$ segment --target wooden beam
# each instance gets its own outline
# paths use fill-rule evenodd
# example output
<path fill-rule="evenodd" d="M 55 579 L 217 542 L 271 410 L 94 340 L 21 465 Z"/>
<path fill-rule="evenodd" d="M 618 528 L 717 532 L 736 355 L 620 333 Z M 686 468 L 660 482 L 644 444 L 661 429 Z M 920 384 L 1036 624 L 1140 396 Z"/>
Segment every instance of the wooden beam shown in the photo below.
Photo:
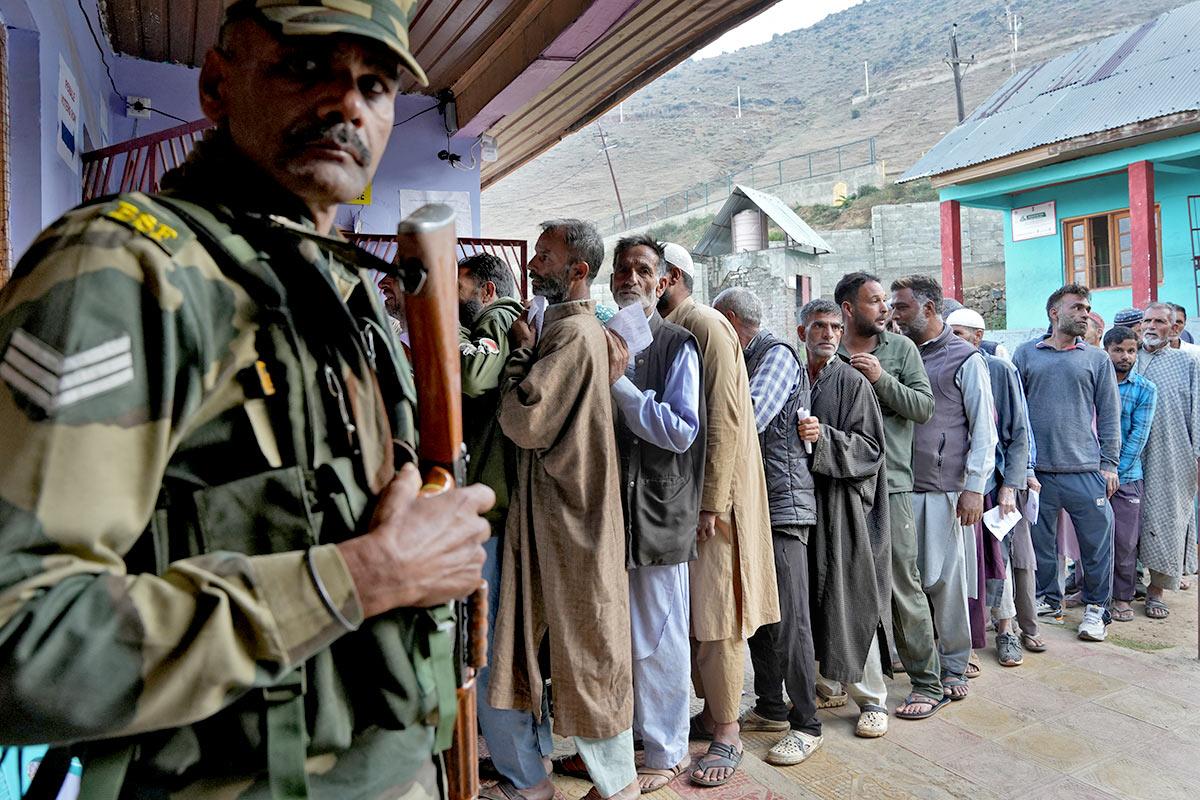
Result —
<path fill-rule="evenodd" d="M 1129 165 L 1128 172 L 1132 254 L 1132 284 L 1133 306 L 1141 308 L 1157 300 L 1158 247 L 1157 240 L 1154 177 L 1154 165 L 1148 161 L 1139 161 Z"/>

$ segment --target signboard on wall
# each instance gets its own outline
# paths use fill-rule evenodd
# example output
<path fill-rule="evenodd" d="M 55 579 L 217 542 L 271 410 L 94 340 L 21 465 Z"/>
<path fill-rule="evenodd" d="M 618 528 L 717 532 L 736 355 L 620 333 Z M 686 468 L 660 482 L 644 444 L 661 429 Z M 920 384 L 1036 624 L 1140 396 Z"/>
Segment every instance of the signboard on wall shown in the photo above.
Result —
<path fill-rule="evenodd" d="M 57 151 L 73 172 L 77 172 L 79 145 L 80 92 L 79 85 L 74 75 L 60 53 L 59 64 L 58 99 L 58 124 Z"/>
<path fill-rule="evenodd" d="M 466 191 L 434 191 L 400 190 L 400 218 L 404 219 L 426 204 L 444 204 L 449 206 L 455 211 L 456 231 L 459 238 L 469 238 L 474 236 L 473 213 L 470 193 Z"/>
<path fill-rule="evenodd" d="M 1025 207 L 1013 209 L 1011 213 L 1013 241 L 1022 241 L 1031 239 L 1057 235 L 1056 201 L 1050 201 Z"/>

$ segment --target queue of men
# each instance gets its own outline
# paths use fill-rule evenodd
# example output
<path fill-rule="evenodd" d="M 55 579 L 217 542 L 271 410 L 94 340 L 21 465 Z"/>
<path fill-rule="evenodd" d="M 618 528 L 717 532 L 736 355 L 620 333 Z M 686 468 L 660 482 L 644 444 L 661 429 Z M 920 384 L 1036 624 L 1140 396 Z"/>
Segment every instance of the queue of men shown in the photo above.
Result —
<path fill-rule="evenodd" d="M 885 675 L 905 671 L 912 690 L 894 706 L 895 717 L 919 721 L 968 696 L 989 631 L 994 631 L 998 662 L 1011 668 L 1047 648 L 1038 626 L 1073 602 L 1085 607 L 1079 637 L 1101 642 L 1109 622 L 1131 619 L 1140 565 L 1149 569 L 1145 614 L 1165 617 L 1162 590 L 1180 586 L 1195 494 L 1163 492 L 1150 504 L 1144 487 L 1162 470 L 1177 472 L 1200 454 L 1200 360 L 1169 346 L 1176 311 L 1154 304 L 1131 326 L 1104 331 L 1083 287 L 1065 286 L 1048 299 L 1049 334 L 1008 353 L 985 340 L 982 316 L 944 299 L 937 281 L 917 274 L 884 285 L 866 272 L 843 276 L 830 300 L 813 300 L 798 313 L 798 348 L 764 325 L 762 303 L 749 288 L 727 288 L 707 307 L 694 296 L 695 266 L 685 248 L 642 235 L 625 238 L 614 247 L 610 290 L 618 306 L 644 312 L 651 339 L 635 351 L 601 321 L 589 292 L 605 254 L 600 236 L 586 221 L 545 222 L 528 269 L 534 294 L 545 301 L 544 312 L 521 313 L 511 272 L 493 256 L 476 255 L 460 264 L 463 364 L 473 476 L 493 486 L 498 499 L 485 573 L 494 587 L 492 665 L 481 681 L 480 724 L 498 781 L 483 795 L 491 800 L 550 799 L 555 771 L 592 781 L 592 798 L 625 798 L 659 790 L 681 774 L 698 786 L 723 786 L 741 767 L 744 730 L 778 735 L 765 760 L 780 767 L 801 764 L 823 744 L 821 710 L 856 703 L 858 737 L 883 737 L 890 721 Z M 556 734 L 574 737 L 577 754 L 551 762 L 551 716 Z M 753 665 L 755 703 L 739 714 L 747 648 Z M 1181 386 L 1165 412 L 1155 381 Z M 687 743 L 705 740 L 706 752 L 692 763 Z M 689 717 L 692 691 L 704 707 Z M 1098 326 L 1103 348 L 1086 343 Z"/>

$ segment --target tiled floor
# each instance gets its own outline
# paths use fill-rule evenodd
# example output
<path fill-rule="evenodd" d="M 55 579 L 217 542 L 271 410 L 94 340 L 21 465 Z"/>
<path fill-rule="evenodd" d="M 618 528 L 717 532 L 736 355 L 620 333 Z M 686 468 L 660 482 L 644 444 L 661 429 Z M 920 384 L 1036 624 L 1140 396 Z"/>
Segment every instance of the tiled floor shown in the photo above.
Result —
<path fill-rule="evenodd" d="M 1045 654 L 1026 654 L 1024 666 L 1005 670 L 996 664 L 992 648 L 981 652 L 984 673 L 970 684 L 972 695 L 922 723 L 892 719 L 888 736 L 874 741 L 854 738 L 855 707 L 824 712 L 825 744 L 806 764 L 782 770 L 760 760 L 774 741 L 774 734 L 746 734 L 746 756 L 735 780 L 720 789 L 703 789 L 689 784 L 685 774 L 652 796 L 659 800 L 794 800 L 805 798 L 921 798 L 925 800 L 1016 798 L 1023 800 L 1108 800 L 1130 798 L 1195 800 L 1200 794 L 1200 667 L 1194 643 L 1148 653 L 1111 643 L 1081 643 L 1070 626 L 1045 626 L 1044 635 L 1051 649 Z M 1196 601 L 1191 593 L 1179 593 L 1179 613 L 1165 625 L 1197 627 L 1195 610 L 1187 612 L 1182 604 Z M 563 778 L 557 782 L 561 799 L 577 800 L 591 787 L 587 782 Z M 903 680 L 890 683 L 891 706 L 907 692 Z M 693 743 L 693 758 L 704 752 L 701 743 Z M 1127 633 L 1114 624 L 1109 632 Z"/>

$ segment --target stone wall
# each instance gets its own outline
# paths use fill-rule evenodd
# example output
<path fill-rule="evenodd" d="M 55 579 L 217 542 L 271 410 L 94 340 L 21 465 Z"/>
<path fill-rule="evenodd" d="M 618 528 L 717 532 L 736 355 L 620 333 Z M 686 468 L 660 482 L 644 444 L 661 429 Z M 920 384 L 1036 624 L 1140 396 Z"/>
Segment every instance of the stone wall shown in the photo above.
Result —
<path fill-rule="evenodd" d="M 707 292 L 697 296 L 709 303 L 724 289 L 734 286 L 748 288 L 758 296 L 763 305 L 762 326 L 789 343 L 798 344 L 796 333 L 797 315 L 800 306 L 797 280 L 798 276 L 808 276 L 811 281 L 811 297 L 822 296 L 821 269 L 817 257 L 795 249 L 772 248 L 767 250 L 743 253 L 698 261 L 707 274 Z"/>

